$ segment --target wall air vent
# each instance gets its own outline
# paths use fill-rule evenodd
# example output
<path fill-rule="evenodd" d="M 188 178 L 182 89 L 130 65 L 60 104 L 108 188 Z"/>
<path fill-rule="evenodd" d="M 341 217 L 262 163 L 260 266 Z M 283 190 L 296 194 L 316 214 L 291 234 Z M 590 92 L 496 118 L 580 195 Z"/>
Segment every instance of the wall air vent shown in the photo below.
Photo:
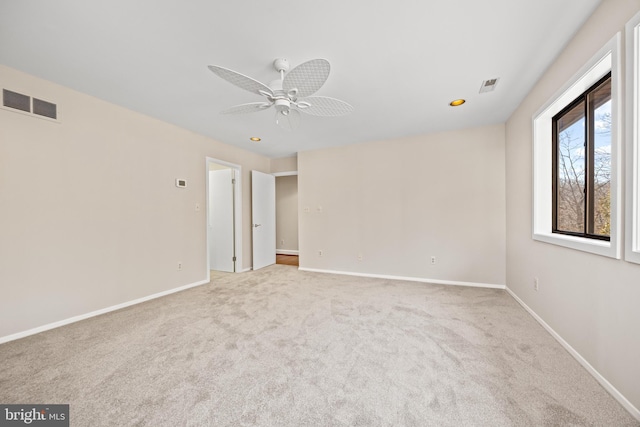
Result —
<path fill-rule="evenodd" d="M 55 104 L 35 98 L 33 98 L 33 114 L 39 115 L 53 119 L 57 119 L 57 108 L 56 104 Z"/>
<path fill-rule="evenodd" d="M 490 79 L 483 81 L 480 89 L 479 93 L 484 93 L 489 92 L 494 90 L 497 85 L 499 78 L 493 78 L 495 79 Z"/>
<path fill-rule="evenodd" d="M 19 112 L 38 117 L 59 121 L 59 112 L 56 104 L 3 88 L 2 93 L 2 107 L 9 110 Z"/>
<path fill-rule="evenodd" d="M 3 89 L 3 106 L 15 109 L 26 112 L 31 112 L 31 102 L 30 97 L 19 93 Z"/>

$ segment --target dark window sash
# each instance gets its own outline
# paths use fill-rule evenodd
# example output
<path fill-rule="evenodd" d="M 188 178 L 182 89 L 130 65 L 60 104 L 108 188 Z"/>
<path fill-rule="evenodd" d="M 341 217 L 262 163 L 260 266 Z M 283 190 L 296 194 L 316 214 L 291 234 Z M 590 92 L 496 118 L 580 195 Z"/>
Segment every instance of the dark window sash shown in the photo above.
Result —
<path fill-rule="evenodd" d="M 552 119 L 552 232 L 560 234 L 606 241 L 610 241 L 610 236 L 595 234 L 595 122 L 594 111 L 610 99 L 602 100 L 596 99 L 591 95 L 612 77 L 610 72 L 602 78 L 559 112 Z M 585 184 L 584 217 L 584 231 L 580 233 L 558 229 L 558 200 L 560 188 L 558 182 L 559 178 L 558 172 L 560 152 L 559 135 L 561 131 L 568 128 L 582 117 L 578 115 L 575 120 L 564 124 L 564 129 L 558 129 L 558 121 L 580 104 L 583 105 L 585 124 L 585 175 L 583 176 Z"/>

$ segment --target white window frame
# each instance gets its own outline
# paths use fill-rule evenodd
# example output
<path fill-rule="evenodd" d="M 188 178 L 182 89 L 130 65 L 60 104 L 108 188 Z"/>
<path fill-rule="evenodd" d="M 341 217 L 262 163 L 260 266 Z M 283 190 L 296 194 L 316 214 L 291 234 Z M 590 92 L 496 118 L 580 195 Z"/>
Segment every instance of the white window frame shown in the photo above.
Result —
<path fill-rule="evenodd" d="M 621 254 L 620 228 L 621 224 L 621 169 L 620 165 L 621 153 L 621 118 L 620 55 L 621 33 L 617 34 L 593 56 L 532 118 L 533 135 L 533 213 L 532 236 L 534 240 L 553 244 L 591 253 L 614 258 L 620 258 Z M 611 210 L 610 241 L 565 235 L 552 232 L 552 118 L 565 107 L 587 90 L 610 71 L 611 73 L 612 128 L 611 133 Z"/>
<path fill-rule="evenodd" d="M 640 13 L 637 13 L 626 25 L 626 86 L 628 95 L 626 101 L 626 193 L 625 232 L 625 259 L 630 262 L 640 263 L 640 140 L 640 122 L 638 118 L 640 111 L 640 60 L 639 56 L 640 42 Z"/>

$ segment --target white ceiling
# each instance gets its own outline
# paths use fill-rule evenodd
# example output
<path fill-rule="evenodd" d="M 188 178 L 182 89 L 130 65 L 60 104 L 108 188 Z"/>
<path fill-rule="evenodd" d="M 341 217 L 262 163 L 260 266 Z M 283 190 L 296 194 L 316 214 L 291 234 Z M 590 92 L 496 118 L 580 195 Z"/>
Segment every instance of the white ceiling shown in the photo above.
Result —
<path fill-rule="evenodd" d="M 0 0 L 0 63 L 197 132 L 220 141 L 272 157 L 283 157 L 299 151 L 505 122 L 566 43 L 599 4 L 601 0 L 450 0 L 446 1 L 408 0 L 320 0 L 229 0 L 114 0 L 97 2 L 82 0 Z M 304 115 L 300 127 L 290 133 L 276 126 L 272 110 L 238 116 L 220 115 L 220 111 L 233 105 L 263 100 L 220 79 L 207 69 L 209 63 L 230 68 L 267 84 L 278 77 L 271 64 L 278 57 L 288 58 L 292 67 L 313 58 L 325 58 L 332 64 L 331 75 L 317 95 L 336 97 L 354 105 L 353 114 L 333 119 Z M 483 79 L 501 78 L 495 92 L 478 94 Z M 454 98 L 467 98 L 467 103 L 458 109 L 447 106 Z M 251 135 L 263 138 L 261 143 L 249 142 Z"/>

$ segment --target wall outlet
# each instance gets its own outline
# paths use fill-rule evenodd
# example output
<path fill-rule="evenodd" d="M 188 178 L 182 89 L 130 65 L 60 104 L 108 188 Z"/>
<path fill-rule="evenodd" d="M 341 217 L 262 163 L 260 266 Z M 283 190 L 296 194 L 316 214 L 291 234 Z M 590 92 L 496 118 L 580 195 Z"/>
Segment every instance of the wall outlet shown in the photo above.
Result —
<path fill-rule="evenodd" d="M 534 290 L 537 291 L 539 290 L 539 282 L 538 277 L 534 277 L 534 281 L 533 286 Z"/>
<path fill-rule="evenodd" d="M 362 254 L 358 254 L 357 256 L 357 260 L 359 261 L 363 261 L 364 258 Z"/>
<path fill-rule="evenodd" d="M 321 257 L 323 256 L 323 252 L 322 250 L 318 250 L 318 256 Z"/>
<path fill-rule="evenodd" d="M 435 264 L 436 264 L 436 258 L 435 256 L 431 256 L 430 261 L 432 265 Z"/>
<path fill-rule="evenodd" d="M 183 266 L 182 262 L 178 262 L 177 265 L 177 271 L 182 271 L 183 267 Z"/>
<path fill-rule="evenodd" d="M 280 242 L 281 245 L 284 245 L 285 244 L 285 240 L 283 239 L 281 239 Z"/>
<path fill-rule="evenodd" d="M 303 208 L 304 213 L 308 213 L 310 212 L 310 208 L 307 206 Z"/>

